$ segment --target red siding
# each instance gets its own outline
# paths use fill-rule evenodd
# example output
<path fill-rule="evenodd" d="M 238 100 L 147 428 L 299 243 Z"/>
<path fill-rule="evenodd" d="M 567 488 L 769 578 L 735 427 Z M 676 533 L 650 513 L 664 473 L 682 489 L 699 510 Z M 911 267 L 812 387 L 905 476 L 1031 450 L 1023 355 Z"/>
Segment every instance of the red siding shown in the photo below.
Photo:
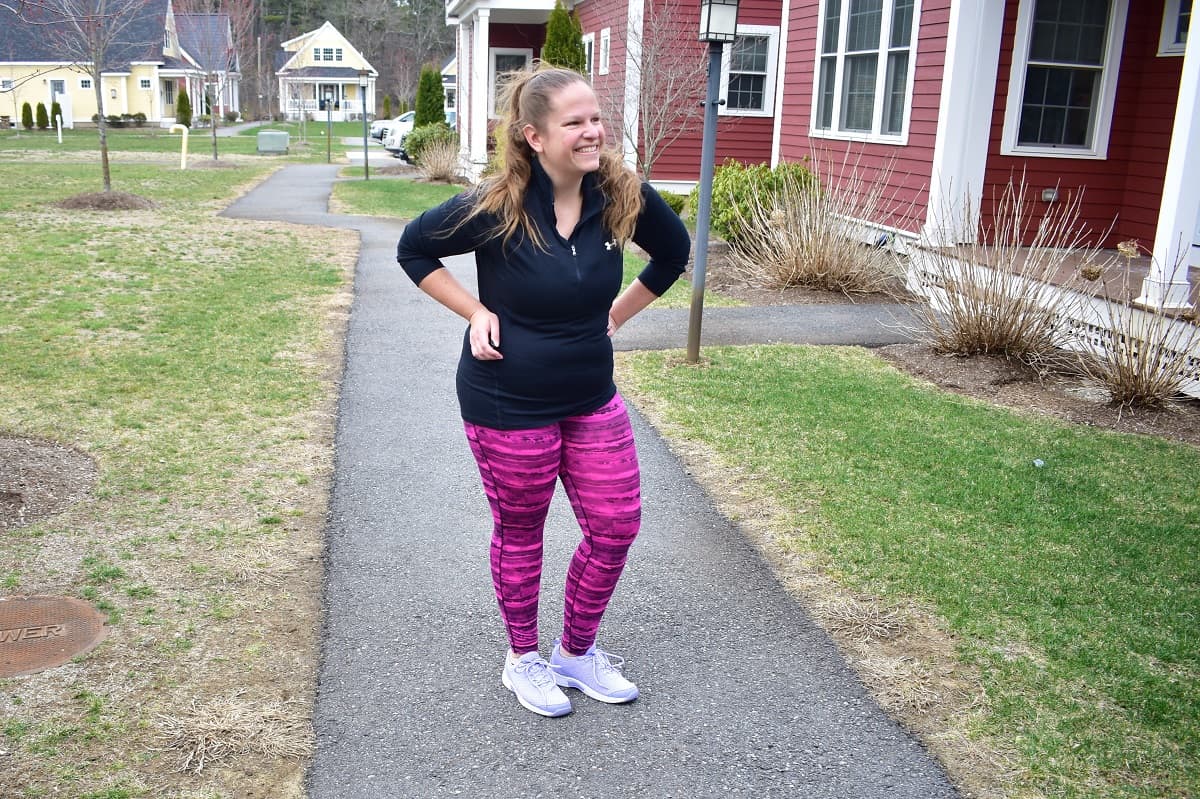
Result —
<path fill-rule="evenodd" d="M 817 35 L 820 28 L 817 0 L 802 0 L 792 4 L 785 68 L 787 76 L 784 91 L 779 160 L 795 162 L 810 158 L 821 158 L 828 179 L 836 183 L 849 178 L 852 171 L 869 184 L 883 180 L 889 168 L 884 194 L 891 209 L 889 218 L 881 221 L 904 230 L 917 231 L 923 223 L 933 160 L 950 10 L 950 0 L 927 0 L 923 4 L 918 31 L 916 63 L 907 143 L 903 145 L 857 142 L 809 135 L 813 113 L 813 96 L 816 67 Z"/>
<path fill-rule="evenodd" d="M 489 28 L 489 47 L 496 48 L 532 48 L 534 58 L 538 57 L 545 40 L 545 25 L 529 24 L 491 24 Z"/>
<path fill-rule="evenodd" d="M 1182 69 L 1182 58 L 1156 56 L 1163 7 L 1157 3 L 1155 13 L 1138 13 L 1139 8 L 1131 8 L 1126 29 L 1107 160 L 1000 156 L 1000 151 L 1015 36 L 1017 2 L 1010 0 L 1007 8 L 985 184 L 983 216 L 985 225 L 992 223 L 988 199 L 999 192 L 1011 178 L 1023 178 L 1036 194 L 1043 188 L 1058 186 L 1062 196 L 1082 194 L 1081 221 L 1098 235 L 1113 225 L 1110 237 L 1100 244 L 1111 246 L 1118 241 L 1137 238 L 1145 247 L 1153 243 Z"/>

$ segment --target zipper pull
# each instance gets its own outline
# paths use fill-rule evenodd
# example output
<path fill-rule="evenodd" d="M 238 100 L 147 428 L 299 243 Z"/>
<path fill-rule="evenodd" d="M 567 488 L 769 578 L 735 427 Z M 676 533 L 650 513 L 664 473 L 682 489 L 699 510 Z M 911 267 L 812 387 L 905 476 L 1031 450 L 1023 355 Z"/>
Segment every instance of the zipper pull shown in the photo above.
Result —
<path fill-rule="evenodd" d="M 572 243 L 571 247 L 571 251 L 573 256 L 577 257 L 576 247 Z"/>

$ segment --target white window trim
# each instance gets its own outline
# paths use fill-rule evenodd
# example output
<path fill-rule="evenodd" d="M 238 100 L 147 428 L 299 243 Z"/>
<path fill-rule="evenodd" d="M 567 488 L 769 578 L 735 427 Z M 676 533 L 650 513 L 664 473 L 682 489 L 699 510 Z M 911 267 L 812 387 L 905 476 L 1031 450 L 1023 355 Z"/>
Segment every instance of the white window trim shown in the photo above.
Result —
<path fill-rule="evenodd" d="M 335 56 L 334 61 L 339 62 L 343 60 L 343 48 L 335 48 L 334 53 Z"/>
<path fill-rule="evenodd" d="M 144 90 L 148 90 L 152 88 L 151 79 L 145 78 L 140 78 L 139 81 L 139 88 Z"/>
<path fill-rule="evenodd" d="M 1114 0 L 1110 11 L 1109 26 L 1094 131 L 1094 140 L 1091 148 L 1037 145 L 1017 145 L 1026 70 L 1032 30 L 1034 0 L 1021 0 L 1019 10 L 1005 114 L 1001 154 L 1034 157 L 1106 160 L 1111 130 L 1129 0 Z"/>
<path fill-rule="evenodd" d="M 13 88 L 13 80 L 9 79 L 0 79 L 0 91 L 11 91 Z"/>
<path fill-rule="evenodd" d="M 598 68 L 597 71 L 599 75 L 605 75 L 609 74 L 610 66 L 611 42 L 611 28 L 603 28 L 600 32 L 600 48 Z"/>
<path fill-rule="evenodd" d="M 582 36 L 581 39 L 584 47 L 586 63 L 586 73 L 590 80 L 595 74 L 595 33 L 589 33 Z"/>
<path fill-rule="evenodd" d="M 1181 8 L 1180 0 L 1164 0 L 1164 12 L 1158 52 L 1158 56 L 1184 56 L 1186 48 L 1186 42 L 1182 43 L 1175 42 L 1174 38 L 1178 25 Z M 1196 10 L 1196 4 L 1194 1 L 1192 7 L 1193 17 Z"/>
<path fill-rule="evenodd" d="M 723 116 L 766 117 L 774 116 L 775 88 L 778 77 L 779 28 L 775 26 L 747 25 L 738 25 L 736 31 L 739 36 L 768 37 L 767 71 L 764 86 L 764 108 L 760 110 L 738 109 L 729 109 L 727 105 L 728 86 L 732 51 L 732 45 L 722 48 L 722 55 L 718 115 Z"/>
<path fill-rule="evenodd" d="M 497 78 L 496 67 L 496 55 L 521 55 L 525 56 L 526 68 L 531 64 L 533 57 L 533 50 L 529 48 L 488 48 L 488 117 L 493 119 L 497 116 L 495 108 L 496 100 L 496 82 Z"/>
<path fill-rule="evenodd" d="M 829 130 L 817 127 L 820 98 L 820 74 L 822 54 L 823 28 L 827 0 L 821 0 L 819 11 L 813 71 L 809 137 L 845 141 L 880 143 L 903 146 L 908 144 L 912 111 L 922 9 L 922 0 L 915 0 L 910 38 L 908 68 L 903 118 L 900 134 L 887 134 L 873 132 L 882 128 L 884 102 L 879 97 L 874 114 L 872 132 L 838 130 L 838 113 L 834 114 L 834 123 Z M 837 107 L 841 107 L 841 93 L 844 70 L 841 66 L 845 56 L 845 46 L 848 26 L 840 23 L 837 55 L 839 63 L 834 89 L 834 96 Z M 886 81 L 886 68 L 882 68 L 877 79 L 877 88 Z M 889 32 L 891 25 L 890 15 L 886 21 Z"/>
<path fill-rule="evenodd" d="M 322 49 L 321 47 L 314 47 L 313 51 L 312 60 L 315 62 L 323 60 L 321 56 Z"/>
<path fill-rule="evenodd" d="M 79 89 L 88 89 L 92 88 L 92 79 L 90 78 L 84 77 L 79 79 Z"/>

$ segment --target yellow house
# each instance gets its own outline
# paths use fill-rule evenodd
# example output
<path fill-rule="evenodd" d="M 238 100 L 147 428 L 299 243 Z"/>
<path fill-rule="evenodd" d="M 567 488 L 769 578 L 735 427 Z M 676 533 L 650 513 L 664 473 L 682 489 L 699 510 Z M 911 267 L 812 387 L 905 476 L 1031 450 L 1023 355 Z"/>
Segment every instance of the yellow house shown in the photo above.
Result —
<path fill-rule="evenodd" d="M 331 23 L 327 21 L 321 27 L 282 43 L 275 57 L 276 72 L 279 82 L 279 111 L 289 119 L 298 119 L 307 114 L 311 119 L 341 121 L 361 119 L 364 113 L 369 117 L 375 115 L 375 85 L 378 73 L 365 58 Z"/>
<path fill-rule="evenodd" d="M 164 127 L 175 123 L 179 89 L 187 88 L 196 117 L 201 116 L 205 91 L 209 93 L 212 110 L 219 114 L 238 111 L 238 64 L 227 15 L 176 15 L 170 0 L 150 0 L 128 6 L 133 17 L 113 21 L 123 27 L 109 51 L 96 86 L 90 62 L 81 56 L 70 26 L 50 15 L 45 6 L 33 5 L 27 16 L 20 17 L 0 4 L 0 124 L 20 125 L 22 105 L 43 103 L 49 111 L 55 101 L 61 106 L 63 127 L 90 124 L 98 113 L 110 118 L 144 115 L 144 124 Z"/>

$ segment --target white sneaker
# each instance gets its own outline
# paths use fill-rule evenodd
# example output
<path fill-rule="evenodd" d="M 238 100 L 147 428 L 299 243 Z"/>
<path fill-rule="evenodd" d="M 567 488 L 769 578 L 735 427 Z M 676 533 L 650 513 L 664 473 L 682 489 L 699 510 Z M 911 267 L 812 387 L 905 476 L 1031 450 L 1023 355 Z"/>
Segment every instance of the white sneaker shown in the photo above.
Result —
<path fill-rule="evenodd" d="M 561 641 L 556 641 L 549 664 L 554 680 L 558 686 L 576 688 L 592 698 L 607 703 L 624 703 L 633 701 L 639 694 L 637 686 L 623 676 L 619 668 L 624 664 L 624 659 L 605 652 L 594 645 L 583 655 L 572 657 L 564 656 L 561 652 Z"/>
<path fill-rule="evenodd" d="M 572 707 L 567 697 L 557 685 L 546 661 L 539 656 L 537 652 L 525 653 L 516 663 L 507 655 L 502 675 L 502 684 L 515 694 L 519 704 L 539 715 L 550 717 L 558 717 L 571 713 Z"/>

